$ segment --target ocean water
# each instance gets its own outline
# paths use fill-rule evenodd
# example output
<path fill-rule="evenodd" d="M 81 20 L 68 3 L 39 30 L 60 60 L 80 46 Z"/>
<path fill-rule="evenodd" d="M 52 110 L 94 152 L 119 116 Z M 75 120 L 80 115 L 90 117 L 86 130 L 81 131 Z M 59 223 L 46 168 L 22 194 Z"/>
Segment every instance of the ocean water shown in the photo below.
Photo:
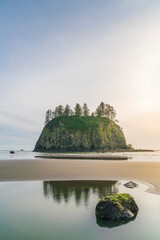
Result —
<path fill-rule="evenodd" d="M 0 150 L 0 160 L 13 160 L 11 159 L 15 160 L 28 159 L 28 160 L 30 159 L 34 159 L 34 157 L 37 153 L 30 151 L 15 151 L 15 154 L 10 154 L 10 151 L 8 150 Z"/>
<path fill-rule="evenodd" d="M 160 229 L 159 225 L 160 221 L 160 196 L 145 192 L 147 186 L 140 183 L 137 189 L 128 189 L 123 186 L 124 182 L 116 181 L 56 181 L 54 182 L 50 181 L 44 182 L 39 181 L 35 182 L 8 182 L 0 183 L 0 239 L 3 240 L 54 240 L 73 240 L 102 240 L 106 239 L 111 240 L 125 240 L 160 240 Z M 100 198 L 107 195 L 111 195 L 123 192 L 130 193 L 135 199 L 139 207 L 139 211 L 137 217 L 132 221 L 126 222 L 116 222 L 100 221 L 96 218 L 95 211 L 96 205 Z"/>
<path fill-rule="evenodd" d="M 160 161 L 160 151 L 157 151 L 153 152 L 127 152 L 103 153 L 85 153 L 85 155 L 111 155 L 128 156 L 128 161 Z M 42 154 L 30 151 L 15 151 L 15 154 L 10 154 L 10 151 L 8 150 L 0 150 L 0 160 L 12 160 L 10 159 L 16 160 L 27 159 L 29 160 L 34 159 L 38 159 L 33 157 L 40 155 Z"/>

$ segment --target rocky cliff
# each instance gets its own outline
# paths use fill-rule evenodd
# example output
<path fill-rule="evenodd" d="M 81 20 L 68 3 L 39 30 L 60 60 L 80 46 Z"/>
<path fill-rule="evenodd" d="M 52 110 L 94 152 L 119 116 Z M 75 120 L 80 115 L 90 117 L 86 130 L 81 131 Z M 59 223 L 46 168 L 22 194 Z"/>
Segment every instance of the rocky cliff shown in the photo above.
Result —
<path fill-rule="evenodd" d="M 68 116 L 70 117 L 58 117 L 50 121 L 44 128 L 36 144 L 34 151 L 38 151 L 47 152 L 51 151 L 64 152 L 91 151 L 103 151 L 121 149 L 127 149 L 126 141 L 122 129 L 116 123 L 109 119 L 105 117 L 103 118 L 90 116 L 86 117 Z"/>

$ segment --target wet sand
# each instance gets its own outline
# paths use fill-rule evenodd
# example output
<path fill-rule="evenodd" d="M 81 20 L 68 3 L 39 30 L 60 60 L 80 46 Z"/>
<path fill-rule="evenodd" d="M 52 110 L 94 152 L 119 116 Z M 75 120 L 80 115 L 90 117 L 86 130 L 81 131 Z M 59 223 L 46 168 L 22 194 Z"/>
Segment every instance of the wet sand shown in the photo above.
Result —
<path fill-rule="evenodd" d="M 100 155 L 100 153 L 97 157 L 97 155 L 87 154 L 80 154 L 82 155 L 77 154 L 71 155 L 73 154 L 47 154 L 45 155 L 35 156 L 35 158 L 39 158 L 52 159 L 67 159 L 71 160 L 75 159 L 74 160 L 78 159 L 81 160 L 81 159 L 86 160 L 128 160 L 128 157 L 127 156 L 111 155 Z"/>
<path fill-rule="evenodd" d="M 0 160 L 0 181 L 15 181 L 38 180 L 128 180 L 139 181 L 151 184 L 149 188 L 149 192 L 160 194 L 160 162 L 148 162 L 116 161 L 76 160 L 42 159 L 36 159 L 32 160 Z"/>

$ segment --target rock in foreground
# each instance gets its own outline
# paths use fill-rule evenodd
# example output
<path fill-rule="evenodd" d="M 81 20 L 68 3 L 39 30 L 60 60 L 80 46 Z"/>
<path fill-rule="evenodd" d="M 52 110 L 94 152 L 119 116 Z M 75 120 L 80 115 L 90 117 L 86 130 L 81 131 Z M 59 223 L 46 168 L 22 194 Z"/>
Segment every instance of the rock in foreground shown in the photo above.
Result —
<path fill-rule="evenodd" d="M 109 196 L 102 198 L 99 202 L 96 207 L 96 214 L 98 218 L 109 220 L 124 220 L 122 219 L 128 220 L 133 218 L 137 215 L 138 209 L 138 207 L 133 197 L 129 194 L 124 193 L 122 194 L 118 194 L 113 196 Z"/>

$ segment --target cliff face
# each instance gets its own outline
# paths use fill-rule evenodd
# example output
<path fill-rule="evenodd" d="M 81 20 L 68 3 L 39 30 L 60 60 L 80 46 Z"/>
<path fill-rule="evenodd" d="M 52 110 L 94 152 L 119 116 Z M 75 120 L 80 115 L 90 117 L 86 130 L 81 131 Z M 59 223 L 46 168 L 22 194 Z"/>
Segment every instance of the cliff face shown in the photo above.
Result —
<path fill-rule="evenodd" d="M 108 118 L 90 117 L 92 116 L 86 117 L 81 117 L 71 116 L 69 117 L 58 117 L 50 121 L 44 128 L 36 144 L 34 151 L 56 151 L 60 152 L 77 151 L 103 151 L 121 149 L 126 149 L 127 147 L 125 138 L 123 133 L 120 127 Z"/>

